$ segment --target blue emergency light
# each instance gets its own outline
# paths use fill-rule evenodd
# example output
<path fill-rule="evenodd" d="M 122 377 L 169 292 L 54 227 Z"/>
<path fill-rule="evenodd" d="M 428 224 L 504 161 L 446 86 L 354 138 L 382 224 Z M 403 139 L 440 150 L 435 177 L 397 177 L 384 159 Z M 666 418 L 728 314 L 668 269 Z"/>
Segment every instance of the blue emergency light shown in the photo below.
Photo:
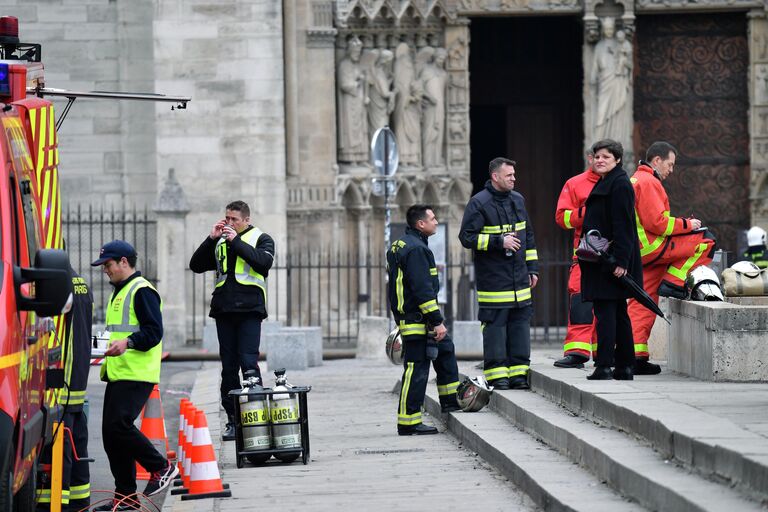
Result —
<path fill-rule="evenodd" d="M 0 63 L 0 96 L 11 96 L 11 89 L 9 67 L 7 63 Z"/>

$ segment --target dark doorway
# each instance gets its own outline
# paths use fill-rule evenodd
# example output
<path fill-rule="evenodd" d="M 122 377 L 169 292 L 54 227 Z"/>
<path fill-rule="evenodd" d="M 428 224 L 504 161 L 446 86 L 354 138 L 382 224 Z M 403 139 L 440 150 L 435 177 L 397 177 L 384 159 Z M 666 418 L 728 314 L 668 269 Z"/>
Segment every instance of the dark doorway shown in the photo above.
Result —
<path fill-rule="evenodd" d="M 654 140 L 667 140 L 679 149 L 675 172 L 663 183 L 670 199 L 671 213 L 675 216 L 696 216 L 716 234 L 720 248 L 736 251 L 738 232 L 749 227 L 749 138 L 747 113 L 749 108 L 747 81 L 749 63 L 747 33 L 747 17 L 742 13 L 728 14 L 714 14 L 641 16 L 637 19 L 634 103 L 635 107 L 635 151 L 640 156 Z"/>
<path fill-rule="evenodd" d="M 537 289 L 536 320 L 538 324 L 565 324 L 567 271 L 570 254 L 570 233 L 559 228 L 554 221 L 557 198 L 564 183 L 568 178 L 583 170 L 582 26 L 578 17 L 538 17 L 534 18 L 473 18 L 471 22 L 470 72 L 471 174 L 474 192 L 480 191 L 488 178 L 488 163 L 493 157 L 506 156 L 518 162 L 516 188 L 526 199 L 527 208 L 535 229 L 539 258 L 543 266 L 541 289 Z"/>

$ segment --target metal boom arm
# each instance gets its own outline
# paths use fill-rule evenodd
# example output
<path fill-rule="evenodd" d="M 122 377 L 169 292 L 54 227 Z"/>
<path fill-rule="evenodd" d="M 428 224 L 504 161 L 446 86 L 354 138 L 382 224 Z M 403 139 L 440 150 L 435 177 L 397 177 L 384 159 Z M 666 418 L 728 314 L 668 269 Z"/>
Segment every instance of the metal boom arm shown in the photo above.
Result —
<path fill-rule="evenodd" d="M 191 101 L 191 97 L 177 96 L 169 96 L 161 94 L 149 93 L 137 93 L 102 91 L 73 91 L 62 89 L 38 87 L 36 88 L 27 88 L 27 94 L 35 95 L 42 98 L 46 96 L 61 97 L 67 98 L 68 102 L 56 123 L 56 129 L 58 130 L 66 117 L 72 105 L 77 98 L 106 99 L 132 100 L 176 103 L 170 110 L 179 109 L 186 109 L 187 103 Z"/>

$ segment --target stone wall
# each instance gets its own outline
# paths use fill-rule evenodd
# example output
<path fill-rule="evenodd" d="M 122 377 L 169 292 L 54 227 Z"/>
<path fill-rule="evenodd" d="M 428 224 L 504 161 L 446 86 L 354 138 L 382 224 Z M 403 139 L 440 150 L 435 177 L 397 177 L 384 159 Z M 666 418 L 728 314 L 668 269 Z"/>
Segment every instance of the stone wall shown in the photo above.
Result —
<path fill-rule="evenodd" d="M 24 42 L 41 43 L 47 86 L 81 91 L 98 90 L 153 92 L 154 88 L 152 41 L 152 17 L 154 13 L 152 0 L 134 0 L 130 2 L 82 0 L 50 1 L 10 0 L 3 3 L 2 14 L 17 16 L 19 20 L 20 39 Z M 155 163 L 154 106 L 145 103 L 81 99 L 76 102 L 59 132 L 61 185 L 63 205 L 86 204 L 137 204 L 141 209 L 155 200 L 157 186 Z M 55 106 L 58 115 L 66 104 L 66 100 L 56 99 Z"/>

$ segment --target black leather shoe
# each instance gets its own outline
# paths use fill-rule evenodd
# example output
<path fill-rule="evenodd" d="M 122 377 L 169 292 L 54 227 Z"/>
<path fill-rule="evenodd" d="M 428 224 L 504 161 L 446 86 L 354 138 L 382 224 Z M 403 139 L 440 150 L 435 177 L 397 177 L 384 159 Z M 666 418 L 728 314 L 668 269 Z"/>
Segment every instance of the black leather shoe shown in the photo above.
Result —
<path fill-rule="evenodd" d="M 585 363 L 587 359 L 577 355 L 569 354 L 564 357 L 554 362 L 554 367 L 565 368 L 583 368 Z"/>
<path fill-rule="evenodd" d="M 491 386 L 496 390 L 506 390 L 510 389 L 509 382 L 508 378 L 501 378 L 488 381 L 488 383 Z"/>
<path fill-rule="evenodd" d="M 594 372 L 586 377 L 589 380 L 612 380 L 613 378 L 612 369 L 607 366 L 596 366 Z"/>
<path fill-rule="evenodd" d="M 612 374 L 614 380 L 633 380 L 634 373 L 632 367 L 616 367 Z"/>
<path fill-rule="evenodd" d="M 424 423 L 410 426 L 398 426 L 398 435 L 402 436 L 411 435 L 428 435 L 437 434 L 438 432 L 437 428 L 433 426 L 425 425 Z"/>
<path fill-rule="evenodd" d="M 444 413 L 454 412 L 462 409 L 457 405 L 459 404 L 449 404 L 447 405 L 441 406 L 441 412 Z"/>
<path fill-rule="evenodd" d="M 634 375 L 656 375 L 660 373 L 661 369 L 659 365 L 650 362 L 646 360 L 636 359 L 634 367 Z"/>
<path fill-rule="evenodd" d="M 231 441 L 235 440 L 235 428 L 234 417 L 229 417 L 224 430 L 222 434 L 222 441 Z"/>

